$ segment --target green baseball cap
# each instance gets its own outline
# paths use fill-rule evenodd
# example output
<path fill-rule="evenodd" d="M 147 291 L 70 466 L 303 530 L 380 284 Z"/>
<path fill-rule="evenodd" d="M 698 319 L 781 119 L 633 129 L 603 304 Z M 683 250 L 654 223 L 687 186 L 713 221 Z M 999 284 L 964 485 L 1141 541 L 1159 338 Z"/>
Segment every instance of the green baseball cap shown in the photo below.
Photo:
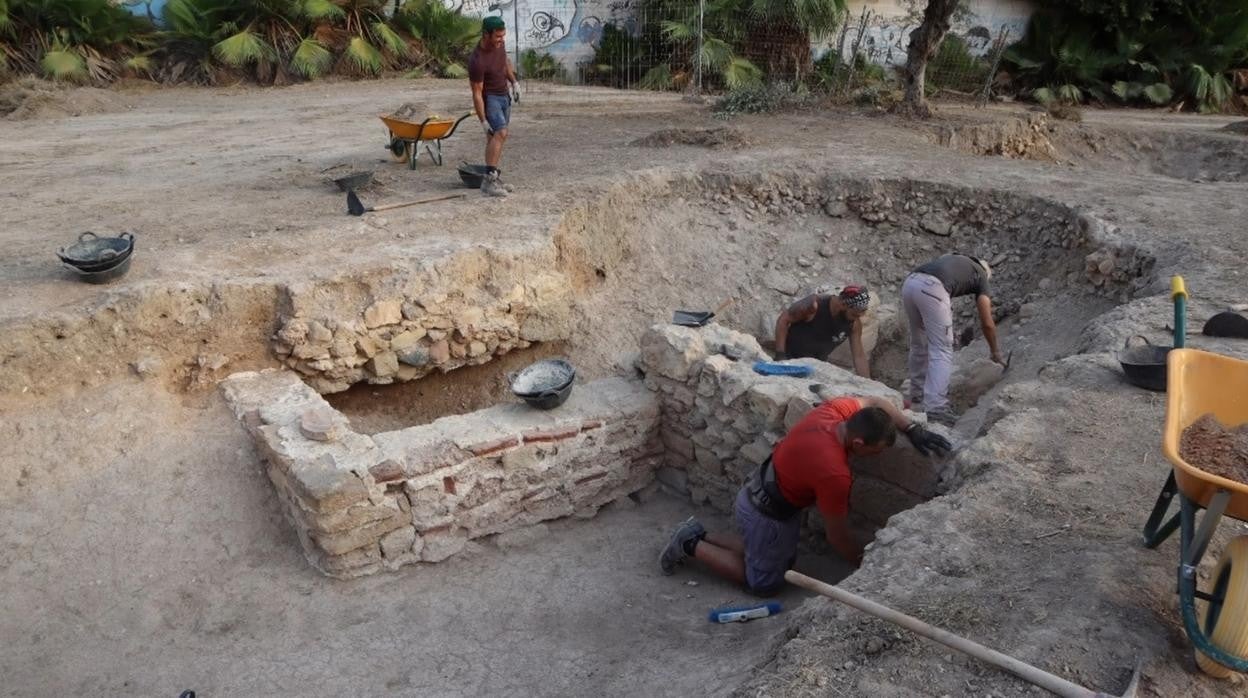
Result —
<path fill-rule="evenodd" d="M 505 24 L 503 18 L 496 16 L 486 16 L 482 22 L 482 30 L 486 33 L 492 33 L 492 32 L 505 29 Z"/>

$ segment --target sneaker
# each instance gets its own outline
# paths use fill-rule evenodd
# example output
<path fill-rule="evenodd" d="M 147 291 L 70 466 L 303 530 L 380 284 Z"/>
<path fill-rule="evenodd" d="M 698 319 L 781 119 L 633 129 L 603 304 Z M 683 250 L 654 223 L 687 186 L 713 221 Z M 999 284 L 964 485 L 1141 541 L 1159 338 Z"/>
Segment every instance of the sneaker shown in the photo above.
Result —
<path fill-rule="evenodd" d="M 498 177 L 497 172 L 487 174 L 483 179 L 481 186 L 481 191 L 484 195 L 498 197 L 503 197 L 507 196 L 507 191 L 500 182 Z"/>
<path fill-rule="evenodd" d="M 501 171 L 499 171 L 497 180 L 499 185 L 507 192 L 510 193 L 514 192 L 514 188 L 510 183 L 504 182 L 501 178 Z"/>
<path fill-rule="evenodd" d="M 954 427 L 959 417 L 953 410 L 947 407 L 934 408 L 926 411 L 927 419 L 931 422 L 938 423 L 950 427 Z"/>
<path fill-rule="evenodd" d="M 677 526 L 671 537 L 661 553 L 659 561 L 662 570 L 665 575 L 670 575 L 674 573 L 676 565 L 688 557 L 684 547 L 687 542 L 693 539 L 702 539 L 706 534 L 705 528 L 692 516 Z"/>

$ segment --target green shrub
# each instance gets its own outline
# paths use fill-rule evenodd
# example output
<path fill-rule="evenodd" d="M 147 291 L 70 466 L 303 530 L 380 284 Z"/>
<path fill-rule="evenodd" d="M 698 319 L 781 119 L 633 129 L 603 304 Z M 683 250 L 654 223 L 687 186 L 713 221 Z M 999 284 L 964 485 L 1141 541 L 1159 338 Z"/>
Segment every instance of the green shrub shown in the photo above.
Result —
<path fill-rule="evenodd" d="M 771 113 L 808 106 L 811 101 L 810 93 L 802 87 L 796 88 L 787 83 L 752 84 L 731 90 L 715 102 L 714 111 L 719 117 L 728 117 L 738 114 Z"/>
<path fill-rule="evenodd" d="M 984 60 L 971 54 L 968 45 L 961 37 L 949 33 L 942 41 L 937 54 L 927 65 L 927 81 L 932 87 L 966 93 L 976 93 L 982 90 L 991 68 Z"/>

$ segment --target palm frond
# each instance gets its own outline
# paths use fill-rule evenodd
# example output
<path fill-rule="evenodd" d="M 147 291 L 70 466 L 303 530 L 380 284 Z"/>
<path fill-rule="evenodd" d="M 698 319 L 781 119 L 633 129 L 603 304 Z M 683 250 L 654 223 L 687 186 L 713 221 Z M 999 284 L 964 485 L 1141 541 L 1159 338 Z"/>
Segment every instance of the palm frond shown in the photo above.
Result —
<path fill-rule="evenodd" d="M 235 67 L 241 67 L 255 63 L 262 60 L 266 60 L 274 54 L 274 50 L 250 29 L 245 29 L 214 44 L 211 51 L 215 57 L 227 65 Z"/>
<path fill-rule="evenodd" d="M 304 17 L 315 20 L 327 20 L 341 18 L 345 15 L 344 11 L 331 0 L 302 0 L 298 5 L 298 13 Z"/>
<path fill-rule="evenodd" d="M 762 70 L 748 60 L 738 57 L 733 57 L 722 71 L 725 83 L 731 90 L 762 83 Z"/>
<path fill-rule="evenodd" d="M 313 38 L 303 38 L 291 55 L 290 62 L 291 70 L 297 74 L 309 79 L 314 79 L 324 74 L 332 66 L 333 56 L 329 50 Z"/>
<path fill-rule="evenodd" d="M 52 49 L 46 51 L 40 61 L 40 66 L 44 74 L 53 80 L 80 81 L 89 77 L 86 62 L 79 53 L 70 48 L 55 45 Z"/>
<path fill-rule="evenodd" d="M 670 66 L 664 63 L 653 67 L 644 74 L 638 84 L 642 89 L 659 90 L 663 90 L 670 89 L 673 84 L 673 78 Z"/>
<path fill-rule="evenodd" d="M 388 25 L 384 22 L 380 21 L 376 21 L 370 26 L 372 35 L 378 42 L 383 50 L 387 50 L 391 53 L 398 55 L 405 55 L 408 51 L 408 46 L 406 41 Z"/>
<path fill-rule="evenodd" d="M 350 65 L 361 72 L 372 73 L 379 73 L 383 66 L 383 57 L 378 49 L 361 36 L 355 36 L 349 42 L 344 57 Z"/>
<path fill-rule="evenodd" d="M 463 79 L 468 77 L 468 71 L 466 67 L 459 63 L 448 63 L 442 67 L 442 77 L 450 79 Z"/>
<path fill-rule="evenodd" d="M 1147 86 L 1142 91 L 1143 96 L 1150 102 L 1155 105 L 1164 105 L 1169 103 L 1174 97 L 1174 92 L 1170 86 L 1165 83 L 1159 82 Z"/>

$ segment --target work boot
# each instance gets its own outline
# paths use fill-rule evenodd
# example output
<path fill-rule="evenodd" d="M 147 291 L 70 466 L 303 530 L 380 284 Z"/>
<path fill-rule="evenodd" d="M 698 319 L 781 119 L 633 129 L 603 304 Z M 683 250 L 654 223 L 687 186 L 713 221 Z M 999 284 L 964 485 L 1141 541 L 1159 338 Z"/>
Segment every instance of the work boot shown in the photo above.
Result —
<path fill-rule="evenodd" d="M 497 172 L 490 172 L 483 178 L 481 186 L 481 191 L 485 196 L 506 197 L 508 192 L 503 186 L 500 181 Z"/>
<path fill-rule="evenodd" d="M 926 415 L 929 422 L 938 423 L 950 427 L 954 427 L 959 417 L 950 407 L 944 406 L 945 407 L 933 408 L 926 411 Z"/>
<path fill-rule="evenodd" d="M 666 575 L 671 575 L 675 570 L 675 566 L 687 558 L 686 546 L 695 540 L 701 540 L 706 534 L 704 527 L 695 518 L 691 516 L 676 527 L 669 541 L 661 553 L 659 560 L 662 571 Z"/>

